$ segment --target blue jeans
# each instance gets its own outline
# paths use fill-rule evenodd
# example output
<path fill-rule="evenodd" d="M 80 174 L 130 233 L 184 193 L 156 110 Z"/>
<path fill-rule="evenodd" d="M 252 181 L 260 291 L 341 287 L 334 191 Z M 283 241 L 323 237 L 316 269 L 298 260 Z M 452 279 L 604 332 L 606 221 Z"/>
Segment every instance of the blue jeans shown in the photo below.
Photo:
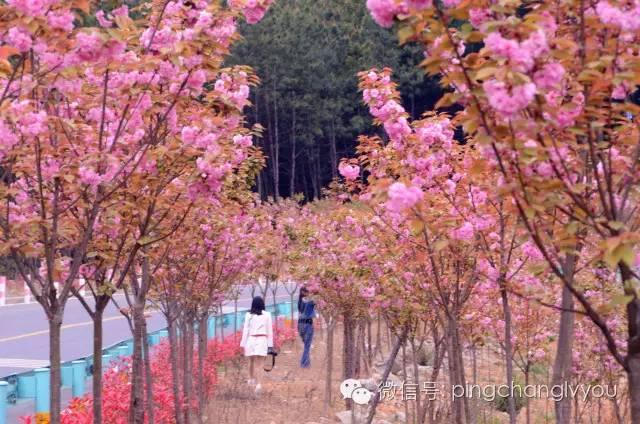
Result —
<path fill-rule="evenodd" d="M 300 362 L 300 366 L 303 368 L 310 368 L 310 349 L 314 333 L 313 324 L 309 323 L 299 322 L 298 325 L 298 331 L 304 345 L 304 348 Z"/>

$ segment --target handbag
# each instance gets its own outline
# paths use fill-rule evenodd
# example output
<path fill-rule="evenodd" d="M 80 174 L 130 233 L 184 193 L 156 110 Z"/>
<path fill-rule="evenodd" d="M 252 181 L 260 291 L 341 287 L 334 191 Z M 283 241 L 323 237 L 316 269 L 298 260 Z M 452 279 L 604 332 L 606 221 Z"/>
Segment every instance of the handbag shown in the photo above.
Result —
<path fill-rule="evenodd" d="M 267 357 L 265 358 L 264 371 L 268 372 L 272 371 L 275 366 L 276 357 L 279 353 L 272 347 L 268 347 Z"/>

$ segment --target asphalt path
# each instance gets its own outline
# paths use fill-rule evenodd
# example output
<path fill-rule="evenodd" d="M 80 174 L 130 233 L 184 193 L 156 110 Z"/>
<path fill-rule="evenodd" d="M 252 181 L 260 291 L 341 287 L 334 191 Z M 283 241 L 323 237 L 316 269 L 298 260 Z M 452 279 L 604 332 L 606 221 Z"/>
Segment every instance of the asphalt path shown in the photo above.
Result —
<path fill-rule="evenodd" d="M 49 335 L 47 319 L 40 305 L 36 303 L 12 305 L 0 306 L 0 378 L 49 365 Z M 92 354 L 93 329 L 91 320 L 85 309 L 77 299 L 73 298 L 67 302 L 61 334 L 61 356 L 63 362 L 83 358 Z M 132 337 L 126 320 L 111 302 L 104 313 L 103 347 L 108 347 Z M 161 312 L 151 310 L 147 320 L 149 333 L 167 327 Z M 246 285 L 241 292 L 238 302 L 238 308 L 243 309 L 251 304 L 251 287 Z M 283 286 L 276 293 L 276 302 L 287 302 L 290 298 Z M 233 311 L 235 301 L 231 300 L 224 303 L 224 312 Z M 123 295 L 115 295 L 119 306 L 127 306 Z M 274 303 L 271 291 L 267 295 L 267 304 Z M 86 298 L 87 303 L 93 306 L 93 298 Z"/>

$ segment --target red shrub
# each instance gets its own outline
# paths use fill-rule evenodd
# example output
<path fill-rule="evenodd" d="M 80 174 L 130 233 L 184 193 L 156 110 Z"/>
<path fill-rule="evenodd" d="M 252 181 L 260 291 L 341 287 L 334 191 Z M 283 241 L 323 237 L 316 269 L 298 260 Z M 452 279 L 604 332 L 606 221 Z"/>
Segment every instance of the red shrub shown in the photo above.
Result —
<path fill-rule="evenodd" d="M 130 389 L 130 375 L 131 371 L 130 358 L 126 357 L 105 372 L 103 379 L 103 419 L 105 423 L 114 424 L 127 424 L 128 420 Z M 170 424 L 174 422 L 174 401 L 172 377 L 170 363 L 170 348 L 168 340 L 164 340 L 154 348 L 151 360 L 151 371 L 153 379 L 153 391 L 155 407 L 155 422 L 159 424 Z M 219 364 L 239 357 L 242 353 L 242 349 L 239 345 L 242 333 L 238 332 L 227 337 L 223 341 L 215 340 L 209 340 L 207 348 L 207 356 L 204 365 L 205 386 L 207 391 L 207 398 L 212 395 L 217 379 L 216 369 Z M 92 396 L 88 394 L 82 397 L 72 399 L 69 405 L 62 413 L 62 424 L 92 424 Z M 296 330 L 285 324 L 284 319 L 279 319 L 277 325 L 274 329 L 274 344 L 277 350 L 286 342 L 294 339 L 297 334 Z M 32 417 L 21 417 L 23 424 L 31 424 L 35 422 Z M 197 352 L 194 352 L 193 365 L 197 368 Z M 182 405 L 187 404 L 182 398 Z M 195 402 L 198 396 L 194 396 Z"/>

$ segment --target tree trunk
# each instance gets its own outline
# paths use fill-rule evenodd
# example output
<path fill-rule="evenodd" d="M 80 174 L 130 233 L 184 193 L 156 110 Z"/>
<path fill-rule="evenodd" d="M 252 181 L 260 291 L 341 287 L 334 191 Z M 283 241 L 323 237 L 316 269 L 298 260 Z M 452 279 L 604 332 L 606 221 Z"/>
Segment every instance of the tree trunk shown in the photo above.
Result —
<path fill-rule="evenodd" d="M 263 186 L 263 182 L 262 173 L 265 171 L 263 170 L 258 173 L 257 177 L 257 181 L 256 183 L 260 199 L 263 201 L 266 200 L 266 194 Z M 259 89 L 256 89 L 255 95 L 254 106 L 254 123 L 259 123 Z M 256 138 L 256 143 L 258 147 L 262 147 L 260 142 L 260 138 Z"/>
<path fill-rule="evenodd" d="M 147 419 L 149 424 L 154 424 L 154 412 L 155 404 L 153 394 L 153 378 L 151 370 L 151 360 L 146 319 L 143 319 L 142 324 L 142 338 L 143 356 L 145 376 L 145 389 L 146 403 Z"/>
<path fill-rule="evenodd" d="M 174 402 L 176 424 L 183 424 L 182 405 L 180 390 L 180 374 L 179 366 L 180 360 L 178 351 L 179 345 L 175 323 L 173 320 L 168 320 L 168 333 L 170 349 L 170 363 L 172 375 Z"/>
<path fill-rule="evenodd" d="M 457 324 L 454 317 L 448 317 L 448 360 L 450 371 L 450 379 L 451 385 L 463 388 L 466 387 L 464 375 L 464 371 L 462 357 L 462 350 L 458 332 Z M 454 422 L 458 424 L 469 422 L 470 416 L 466 395 L 453 399 Z"/>
<path fill-rule="evenodd" d="M 421 388 L 420 383 L 419 368 L 417 359 L 418 349 L 416 349 L 415 338 L 410 338 L 413 361 L 413 371 L 414 375 L 413 382 L 416 386 L 416 387 Z M 415 404 L 415 412 L 416 422 L 424 422 L 424 416 L 421 409 L 421 397 L 419 392 L 417 393 Z"/>
<path fill-rule="evenodd" d="M 551 386 L 569 384 L 571 376 L 573 335 L 574 321 L 575 315 L 571 311 L 573 308 L 573 297 L 569 289 L 563 285 L 562 292 L 561 306 L 563 309 L 560 316 L 559 333 L 556 354 L 553 369 L 552 382 Z M 571 399 L 567 396 L 554 403 L 556 416 L 556 422 L 559 424 L 571 424 Z M 563 273 L 572 285 L 573 283 L 576 255 L 567 255 L 562 265 Z"/>
<path fill-rule="evenodd" d="M 315 155 L 314 159 L 316 163 L 315 168 L 314 166 L 315 173 L 314 177 L 316 182 L 315 185 L 316 192 L 315 194 L 317 199 L 320 199 L 321 195 L 322 182 L 320 169 L 321 171 L 320 162 L 320 153 L 319 149 L 314 149 Z"/>
<path fill-rule="evenodd" d="M 396 358 L 401 346 L 404 345 L 409 330 L 409 326 L 407 324 L 403 329 L 401 334 L 397 339 L 390 354 L 389 358 L 387 362 L 381 379 L 381 383 L 384 383 L 388 378 Z M 380 395 L 378 394 L 373 397 L 373 401 L 369 409 L 369 412 L 366 420 L 366 424 L 371 424 L 374 418 L 376 411 L 378 405 L 380 401 Z"/>
<path fill-rule="evenodd" d="M 295 292 L 293 290 L 290 294 L 290 298 L 291 304 L 290 312 L 291 328 L 293 329 L 295 328 L 294 313 L 294 308 L 298 306 L 294 306 L 294 296 Z"/>
<path fill-rule="evenodd" d="M 353 351 L 354 349 L 353 362 L 353 375 L 358 379 L 361 375 L 360 361 L 362 353 L 360 345 L 361 329 L 360 325 L 358 323 L 354 323 L 353 334 L 354 342 L 354 346 Z"/>
<path fill-rule="evenodd" d="M 331 120 L 330 145 L 330 166 L 332 178 L 333 179 L 337 178 L 337 152 L 336 143 L 335 124 L 334 119 Z"/>
<path fill-rule="evenodd" d="M 234 335 L 237 335 L 238 331 L 238 296 L 235 297 L 234 302 Z M 209 318 L 207 317 L 205 324 L 206 327 Z M 205 333 L 205 341 L 207 336 L 206 331 Z"/>
<path fill-rule="evenodd" d="M 208 317 L 205 316 L 204 318 L 200 319 L 198 329 L 198 368 L 197 373 L 198 395 L 198 408 L 199 406 L 198 420 L 201 424 L 203 422 L 203 418 L 206 407 L 207 397 L 207 387 L 204 374 L 204 365 L 207 353 L 207 325 Z"/>
<path fill-rule="evenodd" d="M 526 403 L 526 424 L 530 424 L 531 423 L 531 419 L 530 406 L 528 400 Z M 525 386 L 526 388 L 529 384 L 529 364 L 527 363 L 524 374 L 525 380 Z"/>
<path fill-rule="evenodd" d="M 61 352 L 60 337 L 63 312 L 59 311 L 53 313 L 49 321 L 49 338 L 50 352 L 49 356 L 50 362 L 50 419 L 52 424 L 60 424 L 61 420 L 61 358 Z"/>
<path fill-rule="evenodd" d="M 354 358 L 355 354 L 354 325 L 354 321 L 350 314 L 345 312 L 343 322 L 343 379 L 347 379 L 354 378 L 355 376 Z M 352 405 L 351 399 L 345 399 L 347 409 L 351 409 Z"/>
<path fill-rule="evenodd" d="M 93 318 L 93 372 L 92 381 L 93 403 L 93 424 L 102 424 L 102 354 L 103 332 L 103 310 L 97 306 Z"/>
<path fill-rule="evenodd" d="M 136 302 L 133 307 L 133 334 L 134 350 L 132 358 L 131 384 L 130 407 L 130 423 L 135 424 L 144 424 L 144 379 L 143 342 L 143 328 L 142 321 L 144 321 L 144 314 L 143 307 L 136 298 Z"/>
<path fill-rule="evenodd" d="M 185 424 L 191 424 L 193 399 L 192 386 L 192 380 L 193 370 L 192 366 L 193 354 L 193 323 L 190 319 L 183 323 L 183 380 L 185 409 Z"/>
<path fill-rule="evenodd" d="M 327 354 L 325 382 L 325 393 L 324 400 L 325 416 L 331 404 L 333 387 L 332 382 L 334 347 L 334 337 L 335 319 L 329 316 L 327 326 L 326 352 Z"/>
<path fill-rule="evenodd" d="M 633 296 L 632 300 L 627 303 L 626 310 L 628 323 L 627 348 L 627 354 L 626 358 L 629 389 L 629 399 L 631 411 L 631 421 L 634 423 L 640 423 L 640 302 L 631 283 L 635 275 L 625 263 L 620 263 L 619 267 L 625 295 L 629 295 Z"/>
<path fill-rule="evenodd" d="M 513 359 L 512 340 L 511 333 L 512 329 L 511 320 L 511 311 L 508 299 L 508 296 L 505 285 L 504 277 L 502 276 L 500 280 L 500 291 L 502 302 L 502 306 L 505 325 L 504 332 L 505 342 L 504 347 L 506 363 L 506 373 L 507 387 L 512 387 L 513 381 Z M 515 397 L 511 396 L 511 390 L 508 399 L 508 411 L 510 424 L 516 424 L 516 418 Z"/>
<path fill-rule="evenodd" d="M 295 193 L 295 183 L 296 161 L 296 111 L 295 106 L 292 110 L 292 122 L 291 145 L 291 152 L 290 183 L 290 196 L 293 197 Z"/>
<path fill-rule="evenodd" d="M 271 154 L 272 152 L 272 161 L 273 165 L 272 169 L 273 175 L 274 193 L 274 197 L 276 200 L 280 197 L 279 188 L 279 122 L 278 109 L 277 92 L 276 81 L 274 78 L 273 89 L 273 95 L 274 117 L 274 136 L 273 140 Z"/>

